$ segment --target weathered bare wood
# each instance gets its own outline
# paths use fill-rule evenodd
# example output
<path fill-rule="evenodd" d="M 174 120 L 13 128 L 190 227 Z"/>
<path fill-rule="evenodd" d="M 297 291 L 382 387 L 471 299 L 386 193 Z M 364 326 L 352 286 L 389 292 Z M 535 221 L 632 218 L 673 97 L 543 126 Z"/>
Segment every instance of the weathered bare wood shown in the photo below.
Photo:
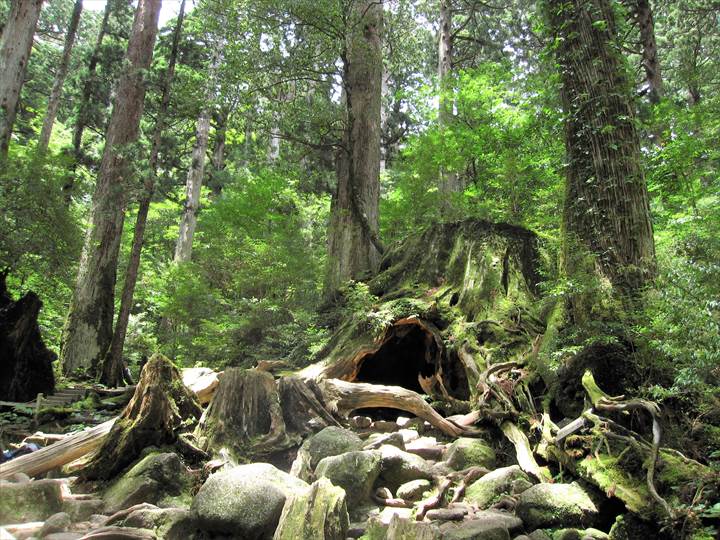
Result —
<path fill-rule="evenodd" d="M 535 459 L 527 437 L 513 422 L 506 421 L 501 424 L 501 429 L 510 442 L 515 446 L 518 463 L 521 469 L 532 475 L 541 482 L 546 482 L 550 480 L 549 474 L 538 465 Z"/>
<path fill-rule="evenodd" d="M 26 523 L 11 524 L 3 525 L 0 529 L 0 539 L 4 540 L 7 538 L 25 538 L 36 537 L 44 524 L 44 522 L 28 522 Z M 2 532 L 3 530 L 12 536 L 5 537 Z"/>
<path fill-rule="evenodd" d="M 319 382 L 319 386 L 331 411 L 336 410 L 345 415 L 356 409 L 378 407 L 398 409 L 409 412 L 427 421 L 436 428 L 450 436 L 457 437 L 464 433 L 464 429 L 444 418 L 427 404 L 423 398 L 417 393 L 399 386 L 391 386 L 363 383 L 352 383 L 336 379 L 325 379 Z"/>
<path fill-rule="evenodd" d="M 571 435 L 582 429 L 586 426 L 587 420 L 584 415 L 579 417 L 562 428 L 558 430 L 554 440 L 556 444 L 560 442 L 570 435 Z M 586 413 L 592 413 L 592 408 L 586 411 Z"/>
<path fill-rule="evenodd" d="M 100 528 L 90 532 L 79 540 L 154 540 L 158 538 L 153 531 L 146 529 L 127 527 L 108 526 Z"/>
<path fill-rule="evenodd" d="M 0 465 L 0 479 L 6 479 L 17 473 L 24 473 L 30 476 L 35 476 L 54 469 L 71 462 L 95 450 L 100 446 L 115 422 L 116 417 L 106 422 L 66 437 L 64 439 L 30 454 L 19 457 Z"/>
<path fill-rule="evenodd" d="M 209 368 L 186 368 L 182 370 L 182 379 L 184 384 L 197 395 L 198 400 L 202 406 L 210 403 L 219 385 L 220 377 L 223 372 L 216 372 Z"/>

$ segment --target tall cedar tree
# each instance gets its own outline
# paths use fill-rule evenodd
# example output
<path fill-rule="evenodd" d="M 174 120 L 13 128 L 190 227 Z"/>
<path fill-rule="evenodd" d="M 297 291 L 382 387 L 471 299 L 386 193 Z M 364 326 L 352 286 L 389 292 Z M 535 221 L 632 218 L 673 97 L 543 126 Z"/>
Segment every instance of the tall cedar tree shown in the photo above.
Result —
<path fill-rule="evenodd" d="M 21 90 L 25 79 L 25 74 L 33 43 L 33 39 L 43 0 L 20 0 L 12 3 L 12 7 L 0 39 L 0 160 L 7 156 Z"/>
<path fill-rule="evenodd" d="M 161 0 L 139 0 L 128 45 L 126 67 L 118 83 L 93 201 L 91 220 L 81 258 L 77 281 L 63 338 L 61 354 L 65 374 L 82 369 L 93 372 L 111 344 L 114 296 L 119 250 L 126 205 L 125 195 L 128 189 L 131 174 L 132 146 L 138 139 L 145 92 L 144 72 L 151 66 Z"/>
<path fill-rule="evenodd" d="M 608 278 L 614 289 L 623 295 L 633 294 L 649 282 L 655 272 L 655 254 L 646 183 L 641 165 L 640 143 L 635 124 L 631 85 L 617 37 L 616 15 L 611 0 L 547 0 L 555 42 L 555 52 L 561 78 L 561 95 L 565 116 L 565 135 L 567 159 L 567 172 L 563 222 L 565 238 L 565 272 L 570 275 L 577 271 L 581 251 L 591 253 L 602 276 Z"/>
<path fill-rule="evenodd" d="M 166 120 L 171 96 L 171 88 L 174 75 L 183 23 L 186 1 L 182 0 L 173 33 L 172 44 L 167 68 L 162 82 L 161 99 L 153 133 L 152 143 L 148 165 L 148 174 L 144 183 L 144 188 L 139 201 L 133 240 L 122 291 L 120 307 L 109 352 L 104 360 L 101 381 L 108 386 L 118 386 L 122 381 L 122 356 L 138 273 L 149 209 L 155 190 L 160 149 L 162 142 L 162 136 L 167 124 Z"/>
<path fill-rule="evenodd" d="M 378 218 L 380 159 L 382 63 L 381 39 L 383 16 L 383 3 L 376 0 L 357 0 L 353 5 L 343 53 L 343 85 L 347 110 L 347 115 L 343 149 L 339 152 L 337 168 L 338 184 L 332 200 L 329 239 L 329 264 L 325 291 L 331 295 L 345 280 L 356 279 L 377 268 L 383 248 L 379 238 L 379 222 Z"/>

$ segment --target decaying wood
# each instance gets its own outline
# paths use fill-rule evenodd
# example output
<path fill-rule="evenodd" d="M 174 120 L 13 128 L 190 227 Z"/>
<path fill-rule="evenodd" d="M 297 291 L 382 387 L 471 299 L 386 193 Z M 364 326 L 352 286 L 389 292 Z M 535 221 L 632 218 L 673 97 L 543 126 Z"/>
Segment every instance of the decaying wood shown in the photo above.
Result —
<path fill-rule="evenodd" d="M 513 422 L 506 421 L 501 424 L 501 429 L 505 435 L 515 447 L 517 459 L 519 465 L 521 469 L 535 477 L 539 482 L 548 482 L 551 478 L 548 472 L 543 470 L 537 463 L 535 459 L 527 436 Z"/>
<path fill-rule="evenodd" d="M 460 436 L 465 432 L 463 428 L 444 418 L 427 404 L 419 394 L 410 390 L 397 386 L 391 386 L 363 383 L 352 383 L 336 379 L 326 379 L 319 382 L 319 387 L 331 411 L 337 411 L 346 416 L 352 411 L 358 409 L 379 407 L 396 409 L 409 412 L 420 418 L 426 420 L 432 425 L 447 435 L 454 437 Z"/>
<path fill-rule="evenodd" d="M 182 379 L 184 384 L 195 393 L 200 404 L 205 405 L 211 401 L 217 389 L 222 372 L 219 373 L 209 368 L 186 368 L 182 370 Z"/>
<path fill-rule="evenodd" d="M 29 522 L 23 523 L 2 525 L 0 528 L 0 539 L 11 538 L 29 538 L 38 536 L 39 531 L 43 528 L 44 522 Z M 10 536 L 6 537 L 1 533 L 4 529 Z"/>
<path fill-rule="evenodd" d="M 149 503 L 139 503 L 128 508 L 120 510 L 110 516 L 103 522 L 103 526 L 108 526 L 122 521 L 132 514 L 134 512 L 140 510 L 154 510 L 159 508 L 157 506 Z"/>
<path fill-rule="evenodd" d="M 429 510 L 440 506 L 445 498 L 445 495 L 451 486 L 453 481 L 451 477 L 448 476 L 443 478 L 440 482 L 436 493 L 432 496 L 419 504 L 416 514 L 416 521 L 422 521 Z"/>
<path fill-rule="evenodd" d="M 303 434 L 312 434 L 322 427 L 333 426 L 340 426 L 340 424 L 327 409 L 322 393 L 314 380 L 304 380 L 296 376 L 281 377 L 278 383 L 278 390 L 285 423 L 288 431 Z"/>
<path fill-rule="evenodd" d="M 101 424 L 67 436 L 61 440 L 51 445 L 29 454 L 21 456 L 0 465 L 0 479 L 6 479 L 17 473 L 25 473 L 32 477 L 60 467 L 73 461 L 97 449 L 110 431 L 116 419 L 112 419 Z"/>
<path fill-rule="evenodd" d="M 480 478 L 489 472 L 485 467 L 476 466 L 462 472 L 465 473 L 460 483 L 454 493 L 451 502 L 452 503 L 458 502 L 464 495 L 466 488 Z"/>
<path fill-rule="evenodd" d="M 138 457 L 143 449 L 152 446 L 159 446 L 176 442 L 178 430 L 186 419 L 199 418 L 201 410 L 194 394 L 183 384 L 179 370 L 164 356 L 155 354 L 145 366 L 133 397 L 113 426 L 102 447 L 81 473 L 85 479 L 109 479 Z"/>
<path fill-rule="evenodd" d="M 196 431 L 196 436 L 201 443 L 201 447 L 209 452 L 222 448 L 228 448 L 241 455 L 249 453 L 267 453 L 285 448 L 291 445 L 293 441 L 287 435 L 276 382 L 271 374 L 253 369 L 245 370 L 238 368 L 232 368 L 225 371 L 215 396 L 204 414 Z"/>
<path fill-rule="evenodd" d="M 152 530 L 128 527 L 108 526 L 94 530 L 84 536 L 79 540 L 154 540 L 158 538 Z"/>

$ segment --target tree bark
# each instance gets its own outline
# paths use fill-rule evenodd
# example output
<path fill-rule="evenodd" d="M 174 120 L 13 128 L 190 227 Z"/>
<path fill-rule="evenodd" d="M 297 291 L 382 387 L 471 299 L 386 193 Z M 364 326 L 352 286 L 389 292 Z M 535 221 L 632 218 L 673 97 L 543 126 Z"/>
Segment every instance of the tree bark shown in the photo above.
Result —
<path fill-rule="evenodd" d="M 192 155 L 192 159 L 186 182 L 186 197 L 177 240 L 174 257 L 174 262 L 184 262 L 191 260 L 193 238 L 197 223 L 197 217 L 204 174 L 205 162 L 209 139 L 210 117 L 211 112 L 208 104 L 214 97 L 215 83 L 220 65 L 224 47 L 224 41 L 219 38 L 213 58 L 211 63 L 205 102 L 197 121 L 195 144 Z"/>
<path fill-rule="evenodd" d="M 93 51 L 88 64 L 88 73 L 83 84 L 83 91 L 73 132 L 72 142 L 75 165 L 81 161 L 82 141 L 83 133 L 88 121 L 88 109 L 93 90 L 93 86 L 95 82 L 95 75 L 100 56 L 100 51 L 104 38 L 108 31 L 108 23 L 112 10 L 114 4 L 112 0 L 107 0 L 100 28 Z M 68 206 L 72 201 L 72 192 L 74 188 L 74 174 L 70 174 L 66 183 L 63 187 L 65 202 Z"/>
<path fill-rule="evenodd" d="M 384 249 L 380 240 L 378 215 L 380 159 L 382 64 L 381 40 L 383 9 L 382 2 L 371 0 L 356 1 L 343 56 L 343 84 L 346 100 L 347 116 L 344 146 L 338 157 L 338 185 L 332 201 L 329 240 L 329 260 L 326 281 L 326 292 L 332 295 L 344 281 L 357 278 L 376 269 Z"/>
<path fill-rule="evenodd" d="M 33 39 L 43 0 L 19 0 L 12 3 L 12 7 L 0 38 L 0 160 L 4 160 L 7 156 L 18 104 L 26 70 L 32 47 Z"/>
<path fill-rule="evenodd" d="M 214 197 L 220 197 L 224 184 L 222 174 L 225 169 L 225 161 L 226 139 L 228 118 L 229 112 L 226 110 L 222 110 L 217 113 L 216 118 L 215 137 L 214 148 L 212 158 L 212 172 L 209 186 Z"/>
<path fill-rule="evenodd" d="M 171 94 L 171 87 L 174 76 L 181 32 L 184 18 L 185 0 L 182 0 L 176 22 L 168 65 L 162 84 L 162 96 L 154 130 L 148 166 L 149 171 L 144 185 L 144 189 L 139 202 L 133 241 L 121 297 L 121 303 L 109 352 L 103 363 L 101 381 L 108 386 L 119 386 L 122 382 L 122 356 L 138 273 L 150 204 L 155 191 L 159 153 Z"/>
<path fill-rule="evenodd" d="M 562 84 L 561 94 L 565 115 L 565 137 L 568 164 L 564 210 L 564 272 L 573 276 L 579 265 L 596 267 L 617 292 L 633 294 L 652 279 L 655 269 L 655 254 L 646 183 L 641 165 L 640 147 L 631 98 L 631 85 L 624 61 L 614 45 L 617 41 L 615 15 L 609 0 L 549 0 L 550 14 Z M 594 262 L 588 266 L 584 256 L 589 252 Z"/>
<path fill-rule="evenodd" d="M 151 66 L 161 0 L 140 0 L 137 7 L 127 53 L 128 66 L 119 80 L 93 201 L 90 227 L 86 236 L 75 289 L 62 344 L 63 371 L 67 374 L 83 369 L 94 373 L 98 363 L 109 348 L 112 336 L 114 297 L 118 257 L 126 204 L 125 196 L 131 173 L 131 147 L 138 139 L 145 92 L 144 72 Z"/>
<path fill-rule="evenodd" d="M 55 78 L 39 138 L 38 147 L 39 152 L 43 153 L 47 151 L 52 132 L 53 126 L 56 118 L 64 83 L 67 73 L 78 27 L 83 7 L 82 0 L 76 0 L 73 11 L 67 31 L 62 56 Z"/>
<path fill-rule="evenodd" d="M 439 20 L 438 55 L 438 81 L 440 94 L 439 99 L 438 122 L 441 132 L 445 130 L 453 120 L 453 100 L 451 96 L 452 88 L 451 82 L 453 55 L 452 20 L 452 9 L 450 0 L 440 0 Z M 451 211 L 452 206 L 451 201 L 452 195 L 462 191 L 462 186 L 459 182 L 459 177 L 456 172 L 446 170 L 441 165 L 439 188 L 441 199 L 441 212 L 446 215 Z"/>
<path fill-rule="evenodd" d="M 634 7 L 634 16 L 639 26 L 640 36 L 642 47 L 642 65 L 645 72 L 648 89 L 648 96 L 652 104 L 658 103 L 663 94 L 663 83 L 655 35 L 653 14 L 650 2 L 650 0 L 636 0 Z"/>

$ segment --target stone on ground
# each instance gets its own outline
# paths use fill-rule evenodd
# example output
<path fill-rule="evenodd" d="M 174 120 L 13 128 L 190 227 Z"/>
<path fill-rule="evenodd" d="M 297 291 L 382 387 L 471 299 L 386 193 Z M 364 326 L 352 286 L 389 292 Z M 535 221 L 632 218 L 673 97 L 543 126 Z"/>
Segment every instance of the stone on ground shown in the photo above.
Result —
<path fill-rule="evenodd" d="M 577 484 L 552 484 L 545 483 L 535 485 L 526 490 L 520 495 L 516 509 L 516 513 L 530 529 L 536 528 L 586 526 L 591 524 L 598 515 L 598 510 L 588 494 Z"/>
<path fill-rule="evenodd" d="M 343 489 L 335 486 L 326 478 L 322 478 L 312 484 L 307 491 L 293 494 L 286 501 L 273 540 L 345 540 L 349 525 L 349 519 L 345 499 L 345 493 Z"/>
<path fill-rule="evenodd" d="M 60 483 L 54 480 L 37 480 L 24 483 L 12 483 L 0 481 L 0 524 L 33 522 L 34 521 L 42 521 L 62 510 L 62 496 Z"/>
<path fill-rule="evenodd" d="M 431 482 L 426 479 L 419 479 L 404 483 L 398 487 L 396 494 L 397 497 L 408 501 L 418 501 L 422 499 L 423 493 L 431 489 Z"/>
<path fill-rule="evenodd" d="M 377 451 L 353 451 L 334 456 L 326 457 L 320 461 L 315 471 L 317 478 L 327 478 L 336 486 L 343 488 L 346 493 L 346 503 L 352 514 L 353 509 L 367 502 L 371 495 L 373 486 L 380 472 L 381 454 Z"/>
<path fill-rule="evenodd" d="M 521 470 L 519 466 L 513 464 L 513 466 L 496 469 L 483 476 L 468 487 L 465 494 L 465 500 L 475 504 L 480 508 L 487 508 L 497 501 L 504 494 L 516 495 L 531 487 L 532 483 L 526 473 Z"/>
<path fill-rule="evenodd" d="M 422 458 L 416 455 L 401 450 L 394 446 L 388 445 L 383 445 L 379 450 L 382 457 L 380 477 L 382 485 L 394 491 L 401 485 L 413 480 L 432 478 L 432 465 Z"/>
<path fill-rule="evenodd" d="M 352 431 L 342 428 L 330 426 L 305 440 L 299 449 L 297 457 L 292 465 L 291 474 L 305 481 L 312 480 L 315 469 L 320 461 L 324 458 L 362 449 L 363 441 Z"/>
<path fill-rule="evenodd" d="M 456 470 L 462 470 L 474 466 L 479 466 L 490 470 L 495 467 L 496 457 L 494 450 L 481 439 L 461 437 L 455 440 L 448 448 L 445 455 L 445 460 L 449 466 Z"/>
<path fill-rule="evenodd" d="M 308 488 L 308 484 L 266 463 L 255 463 L 224 470 L 211 476 L 200 489 L 192 503 L 191 510 L 196 513 L 199 528 L 210 533 L 231 535 L 248 540 L 266 540 L 271 538 L 276 528 L 285 502 L 288 496 Z"/>

